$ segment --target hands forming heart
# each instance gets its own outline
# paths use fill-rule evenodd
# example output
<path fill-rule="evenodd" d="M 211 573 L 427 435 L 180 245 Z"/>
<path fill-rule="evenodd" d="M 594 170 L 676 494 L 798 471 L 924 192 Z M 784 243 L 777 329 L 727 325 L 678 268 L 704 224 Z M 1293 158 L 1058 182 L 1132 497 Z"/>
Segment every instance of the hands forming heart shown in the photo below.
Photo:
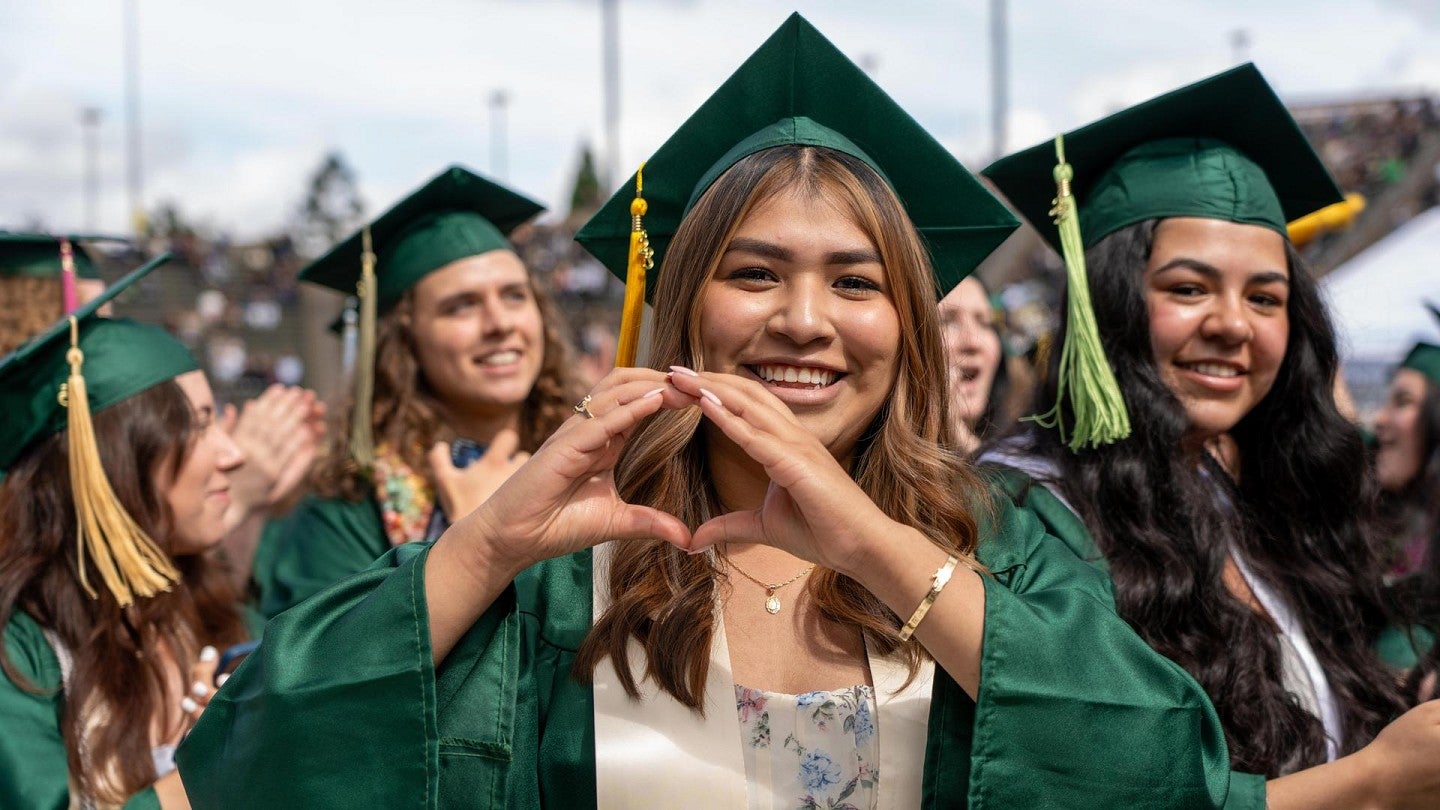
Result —
<path fill-rule="evenodd" d="M 819 440 L 807 431 L 785 405 L 758 382 L 728 374 L 698 373 L 678 367 L 669 375 L 650 369 L 625 368 L 612 371 L 592 391 L 588 406 L 594 418 L 576 413 L 478 508 L 454 527 L 485 547 L 484 558 L 515 573 L 539 561 L 561 556 L 611 540 L 661 539 L 694 554 L 718 543 L 760 542 L 846 574 L 858 569 L 864 540 L 898 528 L 869 498 Z M 663 409 L 697 408 L 765 471 L 771 483 L 760 507 L 721 515 L 691 531 L 675 516 L 645 505 L 624 503 L 615 487 L 613 470 L 624 446 L 641 421 Z"/>

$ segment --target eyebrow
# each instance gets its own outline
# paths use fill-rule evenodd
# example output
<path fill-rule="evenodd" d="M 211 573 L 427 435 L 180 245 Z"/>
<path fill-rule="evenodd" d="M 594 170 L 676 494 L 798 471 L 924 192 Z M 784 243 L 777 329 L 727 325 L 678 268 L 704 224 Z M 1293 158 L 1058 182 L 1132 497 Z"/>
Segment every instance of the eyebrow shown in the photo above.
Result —
<path fill-rule="evenodd" d="M 1186 257 L 1179 257 L 1168 262 L 1155 271 L 1157 275 L 1173 269 L 1181 268 L 1191 270 L 1212 279 L 1218 279 L 1222 274 L 1220 270 L 1214 266 L 1202 261 Z M 1286 273 L 1271 270 L 1253 273 L 1248 276 L 1247 283 L 1280 283 L 1289 286 L 1290 280 Z"/>
<path fill-rule="evenodd" d="M 781 246 L 761 240 L 745 237 L 737 237 L 732 239 L 725 252 L 729 253 L 735 251 L 748 253 L 781 261 L 794 261 L 794 256 L 792 252 Z M 859 249 L 835 251 L 825 254 L 823 263 L 827 265 L 850 265 L 870 263 L 881 263 L 881 257 L 874 249 Z"/>

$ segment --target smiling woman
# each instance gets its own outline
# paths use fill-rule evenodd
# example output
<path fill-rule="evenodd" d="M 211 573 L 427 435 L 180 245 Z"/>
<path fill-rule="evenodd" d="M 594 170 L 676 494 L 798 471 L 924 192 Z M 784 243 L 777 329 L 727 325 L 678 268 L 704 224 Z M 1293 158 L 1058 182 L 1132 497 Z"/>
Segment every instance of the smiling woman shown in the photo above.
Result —
<path fill-rule="evenodd" d="M 459 167 L 449 168 L 303 270 L 302 279 L 350 293 L 360 287 L 373 289 L 373 314 L 362 313 L 362 347 L 373 337 L 373 357 L 360 358 L 354 396 L 340 409 L 334 444 L 316 466 L 313 495 L 302 501 L 280 530 L 277 545 L 255 571 L 265 615 L 274 615 L 371 563 L 393 545 L 438 537 L 452 521 L 469 513 L 504 481 L 570 413 L 570 404 L 578 395 L 557 310 L 507 242 L 505 235 L 542 210 L 536 203 Z M 366 262 L 372 265 L 374 277 L 365 279 Z"/>
<path fill-rule="evenodd" d="M 1434 803 L 1440 795 L 1440 745 L 1435 704 L 1411 710 L 1373 647 L 1386 622 L 1378 556 L 1368 535 L 1375 494 L 1357 429 L 1338 412 L 1331 391 L 1337 369 L 1336 336 L 1314 280 L 1287 238 L 1286 221 L 1340 198 L 1339 191 L 1259 72 L 1245 65 L 1065 134 L 1063 144 L 1073 168 L 1093 318 L 1134 427 L 1130 436 L 1113 443 L 1073 450 L 1057 430 L 1027 429 L 987 452 L 1017 503 L 1037 516 L 1078 555 L 1109 575 L 1121 615 L 1157 650 L 1189 671 L 1206 690 L 1221 717 L 1233 767 L 1270 778 L 1260 797 L 1271 808 Z M 1047 214 L 1058 148 L 1049 142 L 998 161 L 985 172 L 1054 241 Z M 1077 407 L 1061 395 L 1056 351 L 1037 405 L 1071 419 Z M 1235 448 L 1224 465 L 1206 449 L 1219 440 Z"/>

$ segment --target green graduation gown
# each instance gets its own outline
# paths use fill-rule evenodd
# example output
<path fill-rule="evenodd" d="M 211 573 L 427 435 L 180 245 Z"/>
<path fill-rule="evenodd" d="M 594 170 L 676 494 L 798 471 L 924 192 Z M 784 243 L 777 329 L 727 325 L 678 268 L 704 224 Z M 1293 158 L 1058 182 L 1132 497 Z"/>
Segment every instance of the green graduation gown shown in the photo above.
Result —
<path fill-rule="evenodd" d="M 322 497 L 307 496 L 281 523 L 276 537 L 257 552 L 253 577 L 259 591 L 259 610 L 267 617 L 272 617 L 326 588 L 368 567 L 391 548 L 384 530 L 378 503 L 372 496 L 358 502 Z"/>
<path fill-rule="evenodd" d="M 46 691 L 41 695 L 24 690 L 7 676 L 0 676 L 0 807 L 30 810 L 64 810 L 70 806 L 69 771 L 61 724 L 64 701 L 60 663 L 40 627 L 28 614 L 16 612 L 6 624 L 4 644 L 9 660 L 30 684 Z M 159 801 L 152 786 L 132 796 L 124 805 L 127 810 L 159 810 Z"/>
<path fill-rule="evenodd" d="M 373 566 L 270 622 L 264 642 L 220 691 L 178 753 L 182 778 L 196 808 L 237 806 L 591 808 L 596 803 L 594 701 L 591 688 L 569 677 L 576 651 L 592 622 L 592 551 L 547 561 L 525 570 L 464 637 L 440 667 L 432 667 L 424 586 L 428 544 L 411 544 L 394 549 Z M 1264 807 L 1262 778 L 1231 772 L 1218 718 L 1199 686 L 1182 669 L 1150 650 L 1117 615 L 1104 578 L 1046 535 L 1034 516 L 1004 504 L 979 556 L 994 576 L 987 577 L 980 692 L 975 702 L 938 668 L 931 698 L 923 781 L 924 807 Z"/>

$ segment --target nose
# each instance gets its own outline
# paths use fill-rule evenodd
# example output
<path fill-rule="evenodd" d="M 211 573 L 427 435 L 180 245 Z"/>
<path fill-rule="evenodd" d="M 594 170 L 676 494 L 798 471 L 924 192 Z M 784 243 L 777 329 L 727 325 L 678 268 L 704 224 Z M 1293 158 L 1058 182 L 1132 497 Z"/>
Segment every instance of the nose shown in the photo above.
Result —
<path fill-rule="evenodd" d="M 226 431 L 217 429 L 212 432 L 217 435 L 215 440 L 218 444 L 216 458 L 216 466 L 219 471 L 226 472 L 236 469 L 246 461 L 247 457 L 245 453 Z"/>
<path fill-rule="evenodd" d="M 488 337 L 502 336 L 507 334 L 513 329 L 513 314 L 497 294 L 486 297 L 483 309 L 483 318 L 482 331 Z"/>
<path fill-rule="evenodd" d="M 806 278 L 784 285 L 779 292 L 780 298 L 775 311 L 767 323 L 772 333 L 786 337 L 797 345 L 803 346 L 818 341 L 827 341 L 835 336 L 835 327 L 829 305 L 828 285 L 821 279 L 810 279 Z"/>
<path fill-rule="evenodd" d="M 1201 325 L 1201 336 L 1229 345 L 1244 344 L 1254 337 L 1254 329 L 1248 317 L 1245 304 L 1238 295 L 1217 296 L 1212 308 L 1207 314 Z"/>

